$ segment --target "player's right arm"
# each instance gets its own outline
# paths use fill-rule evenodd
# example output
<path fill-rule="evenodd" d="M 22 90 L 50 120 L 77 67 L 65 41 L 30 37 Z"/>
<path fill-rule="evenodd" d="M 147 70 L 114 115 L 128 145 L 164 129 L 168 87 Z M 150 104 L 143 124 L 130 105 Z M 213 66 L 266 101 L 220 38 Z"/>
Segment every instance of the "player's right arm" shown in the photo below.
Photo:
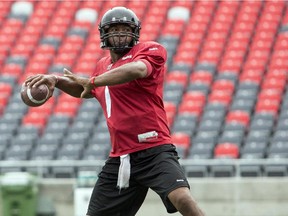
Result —
<path fill-rule="evenodd" d="M 80 98 L 81 94 L 84 90 L 83 86 L 72 80 L 66 77 L 48 74 L 36 74 L 38 75 L 31 76 L 26 79 L 25 84 L 29 86 L 30 87 L 34 86 L 38 86 L 42 84 L 46 84 L 52 93 L 53 93 L 55 87 L 70 95 L 74 97 Z M 90 98 L 94 97 L 90 94 L 88 94 L 84 96 L 86 97 L 84 98 Z"/>

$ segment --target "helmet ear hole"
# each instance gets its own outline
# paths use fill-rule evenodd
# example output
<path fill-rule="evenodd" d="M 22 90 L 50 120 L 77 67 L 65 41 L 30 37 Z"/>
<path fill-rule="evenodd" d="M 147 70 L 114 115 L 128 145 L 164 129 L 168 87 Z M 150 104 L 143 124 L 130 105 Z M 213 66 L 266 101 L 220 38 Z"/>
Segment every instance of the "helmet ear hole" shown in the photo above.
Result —
<path fill-rule="evenodd" d="M 124 7 L 114 7 L 106 12 L 103 16 L 100 23 L 98 27 L 99 33 L 100 31 L 101 47 L 103 49 L 108 49 L 116 51 L 124 51 L 128 49 L 130 49 L 139 42 L 139 38 L 140 34 L 141 24 L 138 18 L 135 13 L 131 10 Z M 132 38 L 132 42 L 127 45 L 123 46 L 124 45 L 119 46 L 111 45 L 108 40 L 111 36 L 112 37 L 116 35 L 108 33 L 108 29 L 114 24 L 126 24 L 130 26 L 133 30 L 132 33 L 129 33 L 126 35 Z"/>

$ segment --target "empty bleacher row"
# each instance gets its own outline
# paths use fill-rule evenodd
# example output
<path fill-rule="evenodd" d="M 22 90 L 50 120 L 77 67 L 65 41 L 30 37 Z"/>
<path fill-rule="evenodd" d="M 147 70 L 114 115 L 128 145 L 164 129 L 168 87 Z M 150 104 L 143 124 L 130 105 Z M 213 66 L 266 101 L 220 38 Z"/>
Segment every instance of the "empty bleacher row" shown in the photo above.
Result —
<path fill-rule="evenodd" d="M 288 36 L 288 4 L 284 1 L 120 1 L 4 1 L 0 3 L 0 161 L 51 160 L 101 160 L 107 157 L 110 147 L 109 133 L 99 105 L 96 100 L 82 100 L 71 97 L 57 90 L 45 105 L 37 108 L 28 107 L 21 101 L 19 92 L 23 81 L 27 76 L 39 73 L 48 74 L 62 74 L 63 68 L 67 68 L 80 75 L 89 76 L 99 58 L 106 54 L 99 46 L 100 41 L 97 24 L 105 11 L 114 6 L 121 5 L 133 9 L 142 21 L 140 41 L 155 40 L 164 45 L 168 51 L 167 70 L 163 94 L 173 141 L 177 147 L 181 158 L 188 160 L 217 159 L 227 158 L 236 159 L 279 159 L 288 157 L 288 92 L 287 88 L 288 64 L 287 60 Z M 215 173 L 213 166 L 201 165 L 194 167 L 196 175 L 205 176 Z M 252 168 L 253 172 L 263 174 L 266 166 L 247 166 L 248 171 Z M 235 166 L 228 166 L 226 175 L 230 176 L 235 174 Z M 287 165 L 281 167 L 279 175 L 288 175 Z M 268 170 L 274 168 L 269 165 Z"/>

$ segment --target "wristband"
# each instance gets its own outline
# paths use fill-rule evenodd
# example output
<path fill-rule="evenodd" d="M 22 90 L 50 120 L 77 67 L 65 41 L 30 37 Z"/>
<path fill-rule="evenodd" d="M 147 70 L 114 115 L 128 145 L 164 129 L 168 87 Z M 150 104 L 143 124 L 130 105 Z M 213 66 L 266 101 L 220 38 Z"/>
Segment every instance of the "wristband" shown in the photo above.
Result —
<path fill-rule="evenodd" d="M 93 86 L 97 86 L 95 84 L 95 78 L 97 77 L 94 76 L 90 78 L 90 82 Z"/>

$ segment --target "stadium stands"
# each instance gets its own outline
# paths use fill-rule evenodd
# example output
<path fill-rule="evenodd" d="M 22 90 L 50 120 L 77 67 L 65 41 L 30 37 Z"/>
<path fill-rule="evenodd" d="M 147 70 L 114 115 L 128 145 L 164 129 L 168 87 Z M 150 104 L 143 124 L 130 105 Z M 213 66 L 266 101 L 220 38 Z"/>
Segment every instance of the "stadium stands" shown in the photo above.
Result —
<path fill-rule="evenodd" d="M 106 123 L 103 118 L 101 109 L 97 101 L 77 99 L 55 90 L 53 97 L 43 106 L 36 108 L 28 107 L 21 102 L 19 91 L 22 83 L 27 76 L 38 73 L 49 74 L 54 73 L 61 74 L 67 68 L 82 76 L 89 76 L 95 68 L 97 60 L 107 54 L 99 47 L 98 19 L 108 9 L 119 4 L 133 9 L 142 21 L 141 41 L 155 40 L 164 45 L 168 51 L 167 70 L 163 94 L 173 141 L 176 145 L 181 159 L 196 161 L 208 160 L 209 164 L 201 164 L 185 167 L 187 175 L 193 177 L 230 177 L 238 174 L 245 177 L 266 176 L 288 176 L 288 163 L 277 165 L 267 163 L 272 159 L 288 159 L 288 89 L 287 85 L 288 67 L 288 4 L 284 1 L 129 1 L 0 1 L 0 161 L 65 160 L 104 160 L 108 155 L 110 141 Z M 45 167 L 45 176 L 66 177 L 75 177 L 77 168 L 66 166 Z M 245 161 L 236 172 L 233 162 L 221 164 L 219 160 L 236 161 Z M 26 167 L 11 167 L 10 170 L 24 170 Z M 7 167 L 1 167 L 0 172 L 10 171 Z M 30 167 L 26 169 L 34 172 L 37 168 Z M 256 164 L 257 158 L 265 162 Z"/>

